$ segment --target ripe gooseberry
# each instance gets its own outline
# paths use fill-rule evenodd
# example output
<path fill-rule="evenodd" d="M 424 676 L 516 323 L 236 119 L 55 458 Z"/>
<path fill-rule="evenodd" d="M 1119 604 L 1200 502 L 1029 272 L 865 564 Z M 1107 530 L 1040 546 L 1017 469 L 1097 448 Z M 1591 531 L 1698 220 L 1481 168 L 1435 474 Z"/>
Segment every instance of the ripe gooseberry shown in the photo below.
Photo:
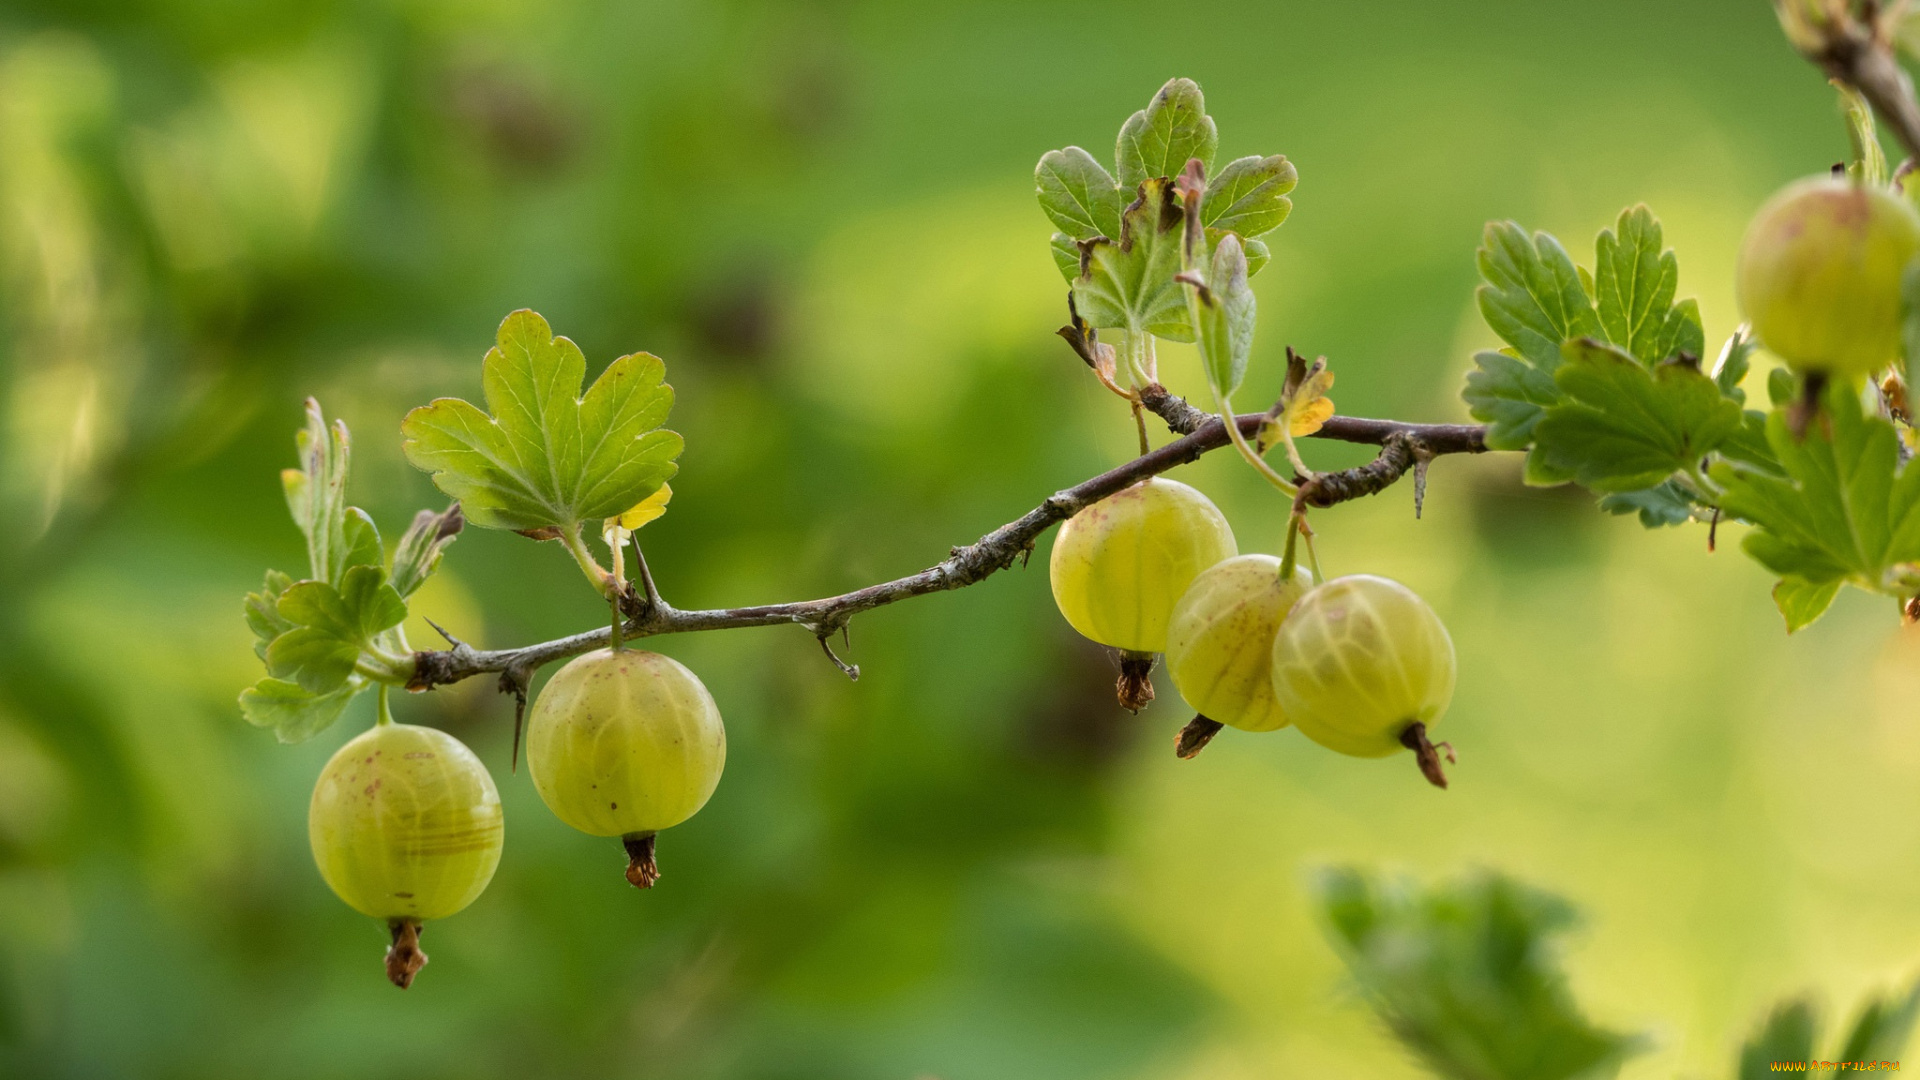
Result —
<path fill-rule="evenodd" d="M 1187 704 L 1200 714 L 1184 733 L 1178 747 L 1182 758 L 1196 754 L 1222 723 L 1251 732 L 1271 731 L 1286 726 L 1289 720 L 1274 696 L 1272 677 L 1273 640 L 1287 614 L 1313 583 L 1311 573 L 1297 565 L 1289 578 L 1280 576 L 1281 560 L 1266 554 L 1249 554 L 1223 560 L 1199 574 L 1176 604 L 1168 626 L 1166 653 L 1168 672 Z"/>
<path fill-rule="evenodd" d="M 499 863 L 503 841 L 503 814 L 498 792 L 486 768 L 461 741 L 437 729 L 383 722 L 344 745 L 324 767 L 314 789 L 309 812 L 310 845 L 322 876 L 341 900 L 362 913 L 388 922 L 393 940 L 385 961 L 390 980 L 405 990 L 428 959 L 417 943 L 424 923 L 453 915 L 468 906 L 488 885 Z"/>
<path fill-rule="evenodd" d="M 1791 183 L 1767 202 L 1751 221 L 1736 263 L 1736 291 L 1741 308 L 1765 346 L 1797 371 L 1844 377 L 1867 375 L 1892 362 L 1900 352 L 1902 274 L 1920 250 L 1920 214 L 1895 193 L 1837 177 L 1823 177 Z"/>
<path fill-rule="evenodd" d="M 1415 751 L 1428 781 L 1444 789 L 1447 781 L 1427 732 L 1444 715 L 1455 685 L 1455 652 L 1444 625 L 1423 600 L 1400 583 L 1370 574 L 1337 578 L 1311 589 L 1297 602 L 1280 627 L 1271 647 L 1273 688 L 1278 706 L 1300 731 L 1323 746 L 1351 756 L 1383 757 L 1405 747 Z"/>
<path fill-rule="evenodd" d="M 592 836 L 621 837 L 629 857 L 627 880 L 638 888 L 650 888 L 660 877 L 654 854 L 657 832 L 685 821 L 705 805 L 719 782 L 725 762 L 726 736 L 718 708 L 699 678 L 677 661 L 656 653 L 630 649 L 600 649 L 575 658 L 549 680 L 532 710 L 527 733 L 527 758 L 534 783 L 545 804 L 565 823 Z"/>
<path fill-rule="evenodd" d="M 1058 608 L 1074 629 L 1091 640 L 1123 651 L 1119 696 L 1122 706 L 1136 711 L 1153 698 L 1149 674 L 1156 654 L 1166 649 L 1168 622 L 1176 602 L 1200 572 L 1238 552 L 1227 520 L 1203 493 L 1176 481 L 1155 476 L 1079 511 L 1060 527 L 1049 561 L 1050 586 Z"/>

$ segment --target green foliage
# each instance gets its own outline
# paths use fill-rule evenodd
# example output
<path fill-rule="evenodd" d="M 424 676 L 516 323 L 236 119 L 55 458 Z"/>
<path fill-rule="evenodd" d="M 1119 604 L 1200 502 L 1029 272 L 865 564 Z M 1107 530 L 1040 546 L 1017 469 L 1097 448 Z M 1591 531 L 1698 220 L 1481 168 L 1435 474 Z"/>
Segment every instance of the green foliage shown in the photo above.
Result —
<path fill-rule="evenodd" d="M 1769 445 L 1787 474 L 1783 477 L 1725 462 L 1715 465 L 1712 478 L 1723 487 L 1722 509 L 1757 526 L 1743 540 L 1743 549 L 1770 571 L 1814 586 L 1847 581 L 1869 590 L 1897 596 L 1911 592 L 1915 575 L 1910 563 L 1920 560 L 1920 469 L 1899 467 L 1898 435 L 1890 422 L 1863 410 L 1856 390 L 1837 383 L 1823 396 L 1824 411 L 1802 439 L 1791 433 L 1785 411 L 1777 408 L 1766 424 Z M 1805 589 L 1788 589 L 1797 613 L 1804 614 L 1809 603 Z"/>
<path fill-rule="evenodd" d="M 1216 124 L 1206 113 L 1201 90 L 1189 79 L 1173 79 L 1162 87 L 1147 108 L 1135 113 L 1123 126 L 1116 145 L 1117 179 L 1088 152 L 1074 145 L 1042 155 L 1034 176 L 1041 207 L 1059 231 L 1051 237 L 1051 257 L 1072 288 L 1075 308 L 1090 326 L 1187 342 L 1195 340 L 1186 299 L 1172 279 L 1182 268 L 1182 207 L 1172 182 L 1194 158 L 1210 171 L 1218 144 Z M 1288 216 L 1298 173 L 1284 155 L 1234 159 L 1209 184 L 1199 212 L 1209 259 L 1226 236 L 1237 236 L 1248 275 L 1256 274 L 1270 259 L 1269 249 L 1255 238 L 1278 227 Z"/>
<path fill-rule="evenodd" d="M 1736 1065 L 1735 1080 L 1754 1080 L 1779 1075 L 1774 1063 L 1823 1062 L 1862 1064 L 1898 1061 L 1911 1038 L 1916 1019 L 1920 1019 L 1920 981 L 1903 992 L 1874 995 L 1864 1002 L 1854 1023 L 1830 1059 L 1818 1055 L 1818 1020 L 1813 1004 L 1804 998 L 1784 1001 L 1775 1006 L 1741 1048 Z M 1881 1071 L 1852 1069 L 1846 1071 Z"/>
<path fill-rule="evenodd" d="M 1189 79 L 1177 78 L 1169 80 L 1156 94 L 1148 106 L 1130 116 L 1121 129 L 1115 151 L 1121 188 L 1131 190 L 1150 179 L 1177 177 L 1190 159 L 1198 158 L 1209 171 L 1219 143 L 1216 124 L 1205 112 L 1204 98 L 1197 84 Z"/>
<path fill-rule="evenodd" d="M 1279 227 L 1290 214 L 1291 201 L 1287 196 L 1297 184 L 1297 170 L 1282 154 L 1267 157 L 1249 156 L 1231 162 L 1209 181 L 1201 212 L 1202 224 L 1208 228 L 1231 232 L 1243 237 L 1256 237 Z"/>
<path fill-rule="evenodd" d="M 1663 248 L 1662 228 L 1644 203 L 1622 211 L 1614 230 L 1603 230 L 1597 239 L 1594 290 L 1597 314 L 1608 340 L 1649 365 L 1684 354 L 1700 359 L 1704 343 L 1697 303 L 1690 299 L 1674 304 L 1678 273 L 1676 254 Z"/>
<path fill-rule="evenodd" d="M 402 425 L 406 457 L 431 475 L 438 488 L 460 501 L 467 517 L 481 526 L 533 533 L 577 534 L 582 524 L 617 515 L 654 493 L 674 473 L 683 442 L 679 434 L 662 428 L 673 403 L 672 389 L 663 382 L 664 364 L 648 353 L 617 358 L 580 397 L 585 374 L 585 358 L 572 340 L 554 336 L 546 320 L 525 309 L 510 314 L 500 325 L 496 345 L 484 359 L 483 386 L 490 415 L 462 399 L 443 398 L 408 413 Z"/>
<path fill-rule="evenodd" d="M 1675 481 L 1668 480 L 1654 486 L 1632 491 L 1612 492 L 1603 495 L 1599 505 L 1602 510 L 1615 515 L 1637 513 L 1643 526 L 1650 529 L 1680 524 L 1691 519 L 1696 502 L 1691 493 Z"/>
<path fill-rule="evenodd" d="M 1673 469 L 1654 475 L 1656 457 L 1690 443 L 1702 430 L 1673 426 L 1689 417 L 1697 421 L 1704 404 L 1686 379 L 1675 377 L 1650 388 L 1622 381 L 1626 369 L 1616 370 L 1613 388 L 1591 373 L 1572 376 L 1572 383 L 1600 396 L 1564 413 L 1561 444 L 1554 450 L 1537 441 L 1539 424 L 1571 392 L 1557 380 L 1566 343 L 1580 338 L 1613 345 L 1648 369 L 1683 353 L 1699 360 L 1703 338 L 1695 302 L 1673 303 L 1677 271 L 1675 255 L 1662 249 L 1662 231 L 1644 205 L 1623 210 L 1614 229 L 1601 232 L 1596 243 L 1596 274 L 1588 278 L 1556 239 L 1542 232 L 1529 237 L 1515 222 L 1489 222 L 1477 260 L 1484 283 L 1477 296 L 1484 320 L 1509 346 L 1504 350 L 1477 354 L 1463 394 L 1472 414 L 1489 425 L 1487 444 L 1497 449 L 1528 449 L 1526 476 L 1529 483 L 1552 484 L 1586 476 L 1603 482 L 1596 490 L 1625 490 L 1659 484 Z M 1651 419 L 1594 416 L 1625 404 L 1654 402 L 1658 415 Z M 1609 447 L 1573 448 L 1574 438 L 1597 427 L 1609 437 Z M 1711 421 L 1705 433 L 1715 434 L 1720 421 Z"/>
<path fill-rule="evenodd" d="M 1083 270 L 1073 283 L 1073 300 L 1082 318 L 1095 328 L 1118 328 L 1134 334 L 1150 334 L 1171 340 L 1192 341 L 1185 291 L 1174 279 L 1181 269 L 1184 215 L 1170 179 L 1154 177 L 1141 185 L 1141 198 L 1126 209 L 1118 241 L 1099 236 L 1081 245 Z"/>
<path fill-rule="evenodd" d="M 1193 287 L 1194 321 L 1199 330 L 1199 345 L 1207 377 L 1216 394 L 1224 400 L 1238 389 L 1245 375 L 1256 321 L 1256 302 L 1248 281 L 1247 263 L 1237 237 L 1229 235 L 1215 249 L 1206 285 Z"/>
<path fill-rule="evenodd" d="M 278 615 L 295 628 L 278 635 L 267 649 L 266 662 L 272 676 L 290 679 L 311 694 L 327 694 L 342 687 L 354 670 L 362 651 L 372 648 L 377 634 L 398 625 L 406 618 L 407 606 L 380 567 L 360 566 L 350 569 L 339 587 L 320 581 L 299 582 L 286 590 L 279 599 Z"/>
<path fill-rule="evenodd" d="M 1563 361 L 1553 378 L 1564 400 L 1550 408 L 1536 427 L 1537 448 L 1557 470 L 1569 473 L 1582 485 L 1596 492 L 1634 491 L 1660 485 L 1676 472 L 1694 469 L 1705 454 L 1715 449 L 1740 427 L 1743 415 L 1739 403 L 1723 395 L 1721 389 L 1693 363 L 1678 359 L 1662 362 L 1650 369 L 1627 351 L 1580 338 L 1562 347 Z"/>
<path fill-rule="evenodd" d="M 1492 873 L 1428 890 L 1383 883 L 1355 868 L 1329 870 L 1319 882 L 1319 900 L 1330 934 L 1368 1002 L 1393 1033 L 1431 1071 L 1450 1080 L 1584 1080 L 1614 1076 L 1622 1062 L 1641 1048 L 1641 1040 L 1594 1026 L 1580 1012 L 1557 965 L 1552 940 L 1574 926 L 1575 911 L 1563 901 Z"/>
<path fill-rule="evenodd" d="M 274 730 L 281 742 L 301 742 L 331 725 L 358 693 L 372 685 L 361 667 L 366 658 L 382 666 L 382 677 L 400 678 L 396 653 L 406 648 L 398 627 L 408 614 L 406 600 L 436 569 L 447 545 L 457 536 L 465 520 L 458 503 L 441 512 L 421 511 L 400 539 L 388 570 L 377 530 L 367 513 L 345 504 L 345 488 L 350 469 L 350 434 L 342 422 L 327 426 L 318 402 L 308 399 L 306 425 L 295 437 L 302 468 L 285 470 L 282 478 L 290 513 L 307 538 L 314 578 L 297 582 L 283 572 L 268 570 L 261 590 L 246 596 L 245 616 L 269 675 L 239 695 L 240 712 L 252 724 Z"/>
<path fill-rule="evenodd" d="M 330 430 L 316 400 L 309 398 L 306 403 L 306 426 L 296 434 L 296 448 L 301 467 L 282 471 L 282 484 L 291 516 L 307 538 L 312 579 L 338 584 L 351 566 L 380 564 L 384 555 L 377 529 L 363 510 L 345 504 L 345 483 L 350 470 L 351 440 L 346 426 L 337 420 Z"/>

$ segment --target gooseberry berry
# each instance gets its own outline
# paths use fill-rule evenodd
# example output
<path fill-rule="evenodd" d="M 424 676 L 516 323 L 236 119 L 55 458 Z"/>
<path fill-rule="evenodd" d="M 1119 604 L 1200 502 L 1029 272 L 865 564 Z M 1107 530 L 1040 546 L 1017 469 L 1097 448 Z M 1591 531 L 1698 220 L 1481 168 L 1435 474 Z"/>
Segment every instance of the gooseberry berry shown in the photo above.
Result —
<path fill-rule="evenodd" d="M 1870 374 L 1894 360 L 1900 352 L 1902 273 L 1920 250 L 1920 217 L 1907 202 L 1890 191 L 1837 177 L 1822 177 L 1792 183 L 1767 202 L 1751 221 L 1736 264 L 1736 289 L 1740 306 L 1765 346 L 1797 370 L 1848 377 Z"/>
<path fill-rule="evenodd" d="M 1074 629 L 1091 640 L 1123 651 L 1120 697 L 1122 705 L 1136 710 L 1153 696 L 1148 676 L 1155 654 L 1166 649 L 1168 621 L 1176 602 L 1200 572 L 1238 552 L 1227 520 L 1204 494 L 1179 482 L 1155 476 L 1079 511 L 1060 527 L 1049 562 L 1051 588 L 1059 610 Z"/>
<path fill-rule="evenodd" d="M 1293 605 L 1313 584 L 1310 572 L 1296 565 L 1290 577 L 1281 577 L 1281 560 L 1270 555 L 1248 554 L 1223 560 L 1199 574 L 1173 608 L 1167 632 L 1166 657 L 1168 672 L 1187 704 L 1208 720 L 1252 732 L 1271 731 L 1287 725 L 1288 719 L 1273 695 L 1273 639 Z"/>
<path fill-rule="evenodd" d="M 488 885 L 497 867 L 503 844 L 503 814 L 498 792 L 488 772 L 472 751 L 451 735 L 436 729 L 384 722 L 346 743 L 324 767 L 314 789 L 309 812 L 310 845 L 322 876 L 341 900 L 362 913 L 388 922 L 394 941 L 387 955 L 388 977 L 405 989 L 428 960 L 417 944 L 423 923 L 453 915 L 468 906 Z"/>
<path fill-rule="evenodd" d="M 1282 623 L 1271 647 L 1273 690 L 1280 709 L 1302 733 L 1322 745 L 1344 754 L 1366 757 L 1386 756 L 1403 747 L 1415 750 L 1423 772 L 1435 786 L 1446 787 L 1446 779 L 1426 732 L 1444 715 L 1455 685 L 1455 653 L 1445 626 L 1420 597 L 1397 582 L 1370 574 L 1336 578 L 1305 592 Z"/>
<path fill-rule="evenodd" d="M 656 833 L 685 821 L 705 805 L 719 782 L 725 762 L 726 736 L 718 708 L 700 680 L 679 662 L 657 653 L 628 649 L 601 649 L 575 658 L 550 679 L 532 710 L 527 733 L 527 758 L 535 787 L 549 808 L 565 823 L 590 835 L 622 838 L 629 857 L 628 880 L 638 888 L 650 888 L 660 877 L 654 854 Z"/>

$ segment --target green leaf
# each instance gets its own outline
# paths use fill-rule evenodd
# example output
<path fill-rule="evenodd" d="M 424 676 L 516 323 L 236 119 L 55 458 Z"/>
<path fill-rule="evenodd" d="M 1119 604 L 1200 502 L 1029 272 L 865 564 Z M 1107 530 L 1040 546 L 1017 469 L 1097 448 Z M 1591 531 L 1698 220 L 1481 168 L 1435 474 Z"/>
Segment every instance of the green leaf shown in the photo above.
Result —
<path fill-rule="evenodd" d="M 409 597 L 437 569 L 445 548 L 455 539 L 464 526 L 464 518 L 459 503 L 454 503 L 446 510 L 438 513 L 428 510 L 419 511 L 395 549 L 390 581 L 397 594 L 403 598 Z"/>
<path fill-rule="evenodd" d="M 1248 264 L 1248 277 L 1257 275 L 1268 263 L 1271 258 L 1270 250 L 1265 243 L 1257 239 L 1243 239 L 1242 245 Z M 1206 229 L 1205 234 L 1210 250 L 1217 246 L 1222 234 L 1217 229 Z"/>
<path fill-rule="evenodd" d="M 1073 300 L 1082 317 L 1095 328 L 1154 334 L 1174 341 L 1193 341 L 1185 294 L 1173 277 L 1180 272 L 1183 213 L 1171 181 L 1157 178 L 1144 182 L 1141 196 L 1125 212 L 1119 239 L 1099 238 L 1082 243 L 1084 273 L 1073 279 Z"/>
<path fill-rule="evenodd" d="M 1741 384 L 1749 372 L 1751 355 L 1757 346 L 1746 326 L 1742 325 L 1732 334 L 1724 345 L 1712 376 L 1723 394 L 1744 404 L 1746 396 Z"/>
<path fill-rule="evenodd" d="M 408 606 L 388 581 L 384 569 L 367 566 L 351 567 L 339 588 L 321 581 L 304 581 L 291 586 L 279 597 L 278 616 L 296 627 L 276 637 L 268 648 L 266 658 L 269 673 L 278 678 L 290 679 L 311 694 L 326 695 L 346 684 L 361 654 L 379 633 L 400 624 L 406 617 Z"/>
<path fill-rule="evenodd" d="M 1768 372 L 1767 385 L 1769 400 L 1772 405 L 1779 406 L 1789 404 L 1799 396 L 1799 384 L 1797 378 L 1787 368 L 1774 368 Z"/>
<path fill-rule="evenodd" d="M 490 415 L 464 400 L 444 398 L 410 412 L 402 424 L 406 457 L 416 466 L 431 473 L 437 487 L 462 503 L 467 518 L 480 526 L 530 532 L 547 529 L 576 530 L 583 523 L 615 515 L 647 497 L 673 475 L 684 442 L 678 434 L 661 428 L 674 401 L 660 360 L 644 352 L 616 359 L 580 397 L 585 360 L 574 342 L 554 335 L 544 318 L 523 309 L 506 317 L 484 362 L 483 386 Z"/>
<path fill-rule="evenodd" d="M 1744 409 L 1741 426 L 1718 448 L 1718 453 L 1727 458 L 1777 476 L 1785 476 L 1784 470 L 1775 456 L 1767 436 L 1767 413 Z"/>
<path fill-rule="evenodd" d="M 333 724 L 356 695 L 367 685 L 356 677 L 337 689 L 324 694 L 313 694 L 295 683 L 269 677 L 243 691 L 239 699 L 241 711 L 247 721 L 257 726 L 274 730 L 281 743 L 302 742 Z"/>
<path fill-rule="evenodd" d="M 1551 374 L 1506 352 L 1483 351 L 1474 356 L 1476 369 L 1468 374 L 1463 395 L 1472 416 L 1488 425 L 1486 443 L 1492 450 L 1522 450 L 1532 442 L 1535 428 L 1548 407 L 1559 401 L 1559 390 Z"/>
<path fill-rule="evenodd" d="M 1673 301 L 1677 285 L 1677 258 L 1671 250 L 1664 250 L 1661 226 L 1644 203 L 1622 211 L 1614 230 L 1601 231 L 1596 244 L 1597 273 L 1594 282 L 1596 313 L 1607 339 L 1649 365 L 1684 352 L 1698 360 L 1702 354 L 1703 338 L 1696 304 L 1690 300 L 1676 306 Z"/>
<path fill-rule="evenodd" d="M 1268 157 L 1248 156 L 1231 162 L 1208 182 L 1201 209 L 1202 224 L 1210 228 L 1231 231 L 1245 238 L 1261 235 L 1278 227 L 1289 215 L 1292 203 L 1287 194 L 1297 185 L 1297 171 L 1283 154 Z"/>
<path fill-rule="evenodd" d="M 1904 565 L 1920 559 L 1920 468 L 1900 468 L 1896 433 L 1890 422 L 1862 410 L 1856 391 L 1838 383 L 1825 394 L 1822 417 L 1812 422 L 1803 440 L 1797 440 L 1788 429 L 1784 408 L 1776 409 L 1767 421 L 1768 441 L 1786 476 L 1780 478 L 1725 462 L 1716 464 L 1712 474 L 1723 489 L 1722 509 L 1757 526 L 1743 540 L 1743 549 L 1770 571 L 1818 585 L 1845 580 L 1870 590 L 1900 596 Z"/>
<path fill-rule="evenodd" d="M 1865 1062 L 1899 1060 L 1911 1037 L 1916 1020 L 1920 1018 L 1920 982 L 1899 996 L 1874 996 L 1865 1003 L 1836 1060 Z"/>
<path fill-rule="evenodd" d="M 1209 382 L 1220 398 L 1229 398 L 1239 387 L 1245 375 L 1255 326 L 1256 302 L 1247 280 L 1247 264 L 1238 237 L 1228 234 L 1214 251 L 1206 286 L 1192 286 L 1193 314 L 1198 331 L 1198 343 Z"/>
<path fill-rule="evenodd" d="M 1549 374 L 1559 366 L 1562 342 L 1579 337 L 1601 337 L 1604 332 L 1572 261 L 1558 241 L 1546 233 L 1537 233 L 1532 239 L 1514 222 L 1495 222 L 1487 225 L 1477 261 L 1485 284 L 1478 291 L 1479 306 L 1487 324 L 1525 360 Z"/>
<path fill-rule="evenodd" d="M 278 606 L 281 596 L 294 583 L 290 576 L 280 571 L 268 570 L 262 590 L 248 594 L 244 605 L 247 622 L 255 637 L 255 652 L 264 661 L 271 642 L 285 632 L 294 628 L 294 624 L 279 615 Z"/>
<path fill-rule="evenodd" d="M 1637 513 L 1643 527 L 1651 529 L 1681 524 L 1691 519 L 1695 501 L 1689 492 L 1676 482 L 1670 480 L 1654 486 L 1633 491 L 1607 493 L 1600 500 L 1599 505 L 1602 510 L 1615 515 Z"/>
<path fill-rule="evenodd" d="M 1771 593 L 1775 603 L 1786 623 L 1787 632 L 1791 634 L 1816 621 L 1827 611 L 1840 590 L 1842 582 L 1838 579 L 1816 584 L 1800 577 L 1790 575 L 1777 582 Z"/>
<path fill-rule="evenodd" d="M 377 531 L 364 511 L 345 505 L 345 487 L 350 468 L 350 435 L 344 423 L 336 420 L 330 428 L 316 399 L 306 401 L 306 424 L 294 437 L 300 468 L 282 470 L 283 489 L 291 516 L 307 538 L 311 579 L 338 583 L 347 569 L 356 565 L 380 565 L 384 560 Z"/>
<path fill-rule="evenodd" d="M 1812 1005 L 1803 999 L 1779 1004 L 1769 1015 L 1764 1023 L 1742 1047 L 1738 1065 L 1738 1080 L 1762 1080 L 1779 1075 L 1770 1066 L 1776 1062 L 1801 1062 L 1815 1059 L 1815 1020 Z"/>
<path fill-rule="evenodd" d="M 1651 372 L 1627 352 L 1586 338 L 1566 343 L 1555 381 L 1565 400 L 1549 408 L 1535 429 L 1535 439 L 1550 463 L 1572 474 L 1579 483 L 1593 491 L 1629 491 L 1650 487 L 1698 463 L 1739 428 L 1743 417 L 1739 404 L 1723 396 L 1717 384 L 1691 364 L 1675 361 L 1658 364 Z"/>
<path fill-rule="evenodd" d="M 1099 235 L 1118 236 L 1125 198 L 1112 177 L 1088 152 L 1076 145 L 1060 150 L 1050 151 L 1040 159 L 1035 174 L 1036 190 L 1042 209 L 1061 232 L 1073 240 L 1085 240 Z"/>
<path fill-rule="evenodd" d="M 1856 89 L 1835 81 L 1843 111 L 1847 119 L 1852 154 L 1846 173 L 1857 183 L 1878 187 L 1886 184 L 1888 177 L 1887 161 L 1878 137 L 1877 125 L 1869 102 Z"/>
<path fill-rule="evenodd" d="M 1596 1027 L 1583 1016 L 1560 969 L 1553 940 L 1574 925 L 1575 913 L 1565 902 L 1492 873 L 1424 891 L 1384 885 L 1365 874 L 1349 869 L 1330 872 L 1320 882 L 1319 899 L 1331 936 L 1365 998 L 1391 1031 L 1428 1069 L 1441 1076 L 1477 1080 L 1594 1080 L 1615 1075 L 1625 1059 L 1642 1049 L 1641 1039 Z"/>
<path fill-rule="evenodd" d="M 1056 265 L 1063 276 L 1070 284 L 1080 275 L 1081 251 L 1074 239 L 1062 233 L 1057 232 L 1051 235 L 1050 252 Z"/>
<path fill-rule="evenodd" d="M 1210 172 L 1219 139 L 1214 121 L 1206 115 L 1202 91 L 1191 79 L 1177 78 L 1168 81 L 1156 94 L 1147 108 L 1133 114 L 1124 124 L 1117 141 L 1116 156 L 1121 190 L 1131 192 L 1150 179 L 1177 177 L 1189 159 L 1199 158 Z"/>

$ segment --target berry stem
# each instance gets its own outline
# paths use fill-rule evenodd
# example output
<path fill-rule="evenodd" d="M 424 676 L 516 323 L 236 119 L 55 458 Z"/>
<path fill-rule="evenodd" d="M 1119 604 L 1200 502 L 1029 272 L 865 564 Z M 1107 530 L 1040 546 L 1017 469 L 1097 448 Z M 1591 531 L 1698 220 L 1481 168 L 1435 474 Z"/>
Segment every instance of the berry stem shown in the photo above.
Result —
<path fill-rule="evenodd" d="M 629 864 L 626 871 L 626 878 L 635 888 L 646 889 L 653 887 L 661 876 L 655 856 L 657 834 L 653 832 L 630 834 L 623 838 L 623 845 L 629 857 Z"/>
<path fill-rule="evenodd" d="M 424 926 L 415 919 L 396 919 L 389 922 L 392 942 L 385 956 L 386 973 L 390 981 L 400 989 L 408 989 L 417 974 L 429 961 L 427 954 L 420 948 L 419 941 Z"/>
<path fill-rule="evenodd" d="M 588 549 L 581 533 L 579 523 L 571 523 L 560 530 L 559 538 L 596 591 L 603 595 L 613 594 L 613 575 L 600 565 Z"/>
<path fill-rule="evenodd" d="M 1436 744 L 1429 741 L 1426 726 L 1423 722 L 1415 721 L 1401 732 L 1400 743 L 1415 752 L 1420 769 L 1428 781 L 1436 787 L 1446 790 L 1448 781 L 1440 762 L 1440 752 L 1444 750 L 1448 763 L 1455 763 L 1456 759 L 1452 747 L 1444 742 Z"/>
<path fill-rule="evenodd" d="M 1224 725 L 1203 715 L 1197 715 L 1179 731 L 1176 737 L 1176 756 L 1182 760 L 1193 758 L 1222 730 Z"/>
<path fill-rule="evenodd" d="M 390 688 L 388 684 L 382 683 L 378 686 L 376 726 L 390 725 L 394 722 L 390 707 Z"/>

